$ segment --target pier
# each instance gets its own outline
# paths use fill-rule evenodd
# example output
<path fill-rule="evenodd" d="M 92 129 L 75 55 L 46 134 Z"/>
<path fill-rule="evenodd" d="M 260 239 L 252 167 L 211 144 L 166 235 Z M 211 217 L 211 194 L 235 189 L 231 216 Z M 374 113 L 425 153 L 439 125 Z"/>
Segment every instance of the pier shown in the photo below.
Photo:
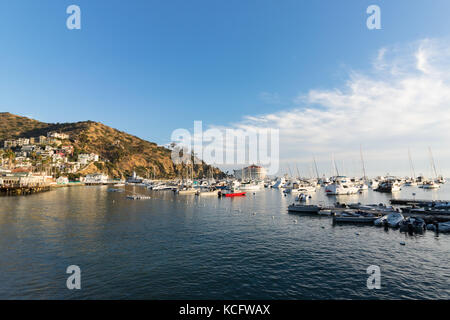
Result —
<path fill-rule="evenodd" d="M 1 186 L 0 189 L 0 195 L 27 195 L 41 192 L 45 192 L 50 190 L 50 186 L 44 186 Z"/>

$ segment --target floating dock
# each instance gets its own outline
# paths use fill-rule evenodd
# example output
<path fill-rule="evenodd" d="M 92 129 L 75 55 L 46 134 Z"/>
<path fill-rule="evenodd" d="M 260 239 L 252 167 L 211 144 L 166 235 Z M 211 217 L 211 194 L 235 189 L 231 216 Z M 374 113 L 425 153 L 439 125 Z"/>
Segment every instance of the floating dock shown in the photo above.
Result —
<path fill-rule="evenodd" d="M 426 204 L 430 204 L 430 205 L 434 203 L 436 204 L 439 203 L 450 203 L 450 200 L 433 200 L 413 199 L 391 199 L 390 202 L 393 205 L 411 205 Z"/>

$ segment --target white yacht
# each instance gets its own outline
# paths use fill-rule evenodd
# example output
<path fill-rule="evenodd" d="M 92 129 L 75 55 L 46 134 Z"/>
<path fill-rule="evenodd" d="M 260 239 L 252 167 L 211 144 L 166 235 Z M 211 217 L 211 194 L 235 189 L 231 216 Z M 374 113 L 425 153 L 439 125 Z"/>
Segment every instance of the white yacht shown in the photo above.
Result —
<path fill-rule="evenodd" d="M 239 189 L 243 191 L 255 191 L 260 190 L 264 188 L 264 183 L 262 182 L 257 182 L 252 181 L 248 182 L 242 182 Z"/>
<path fill-rule="evenodd" d="M 350 181 L 348 181 L 346 177 L 342 176 L 339 176 L 335 178 L 333 182 L 325 187 L 325 193 L 328 195 L 334 195 L 353 194 L 358 193 L 359 189 L 359 188 L 355 187 Z"/>
<path fill-rule="evenodd" d="M 292 190 L 292 192 L 297 193 L 309 193 L 316 192 L 316 187 L 311 185 L 305 184 L 300 184 L 297 188 Z"/>
<path fill-rule="evenodd" d="M 363 183 L 358 185 L 359 192 L 360 191 L 364 191 L 368 190 L 368 186 L 364 181 Z"/>
<path fill-rule="evenodd" d="M 406 186 L 417 186 L 417 181 L 416 183 L 415 179 L 410 178 L 412 179 L 407 179 L 404 184 Z"/>
<path fill-rule="evenodd" d="M 377 189 L 379 184 L 379 182 L 377 180 L 373 179 L 371 180 L 370 180 L 369 184 L 370 188 L 375 189 Z"/>
<path fill-rule="evenodd" d="M 347 195 L 354 194 L 358 193 L 359 189 L 359 188 L 355 186 L 349 181 L 347 179 L 345 176 L 337 176 L 339 177 L 335 177 L 334 181 L 330 184 L 325 187 L 325 191 L 327 195 Z"/>
<path fill-rule="evenodd" d="M 424 182 L 422 186 L 423 189 L 439 189 L 440 187 L 440 185 L 434 181 L 433 180 L 429 180 L 431 181 Z"/>
<path fill-rule="evenodd" d="M 375 189 L 376 191 L 381 192 L 390 193 L 397 192 L 401 190 L 401 185 L 398 181 L 398 180 L 393 177 L 389 177 L 384 180 L 385 181 L 380 182 L 379 186 Z"/>
<path fill-rule="evenodd" d="M 435 181 L 436 183 L 441 184 L 445 184 L 446 180 L 445 179 L 441 174 Z"/>

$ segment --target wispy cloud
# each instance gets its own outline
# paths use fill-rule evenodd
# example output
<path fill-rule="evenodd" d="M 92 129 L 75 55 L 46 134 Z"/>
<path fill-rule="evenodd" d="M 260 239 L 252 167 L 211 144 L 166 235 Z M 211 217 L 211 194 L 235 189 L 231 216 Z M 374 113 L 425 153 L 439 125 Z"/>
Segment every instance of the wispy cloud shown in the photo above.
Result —
<path fill-rule="evenodd" d="M 271 127 L 280 129 L 280 157 L 285 163 L 310 162 L 313 154 L 322 160 L 322 166 L 328 163 L 332 152 L 339 158 L 354 161 L 359 158 L 359 145 L 363 145 L 368 166 L 372 174 L 382 174 L 387 172 L 403 174 L 409 172 L 407 150 L 410 145 L 417 167 L 425 174 L 430 174 L 427 147 L 431 146 L 438 161 L 442 165 L 450 160 L 450 44 L 447 40 L 425 39 L 415 43 L 381 48 L 373 60 L 370 70 L 363 72 L 350 70 L 347 82 L 340 87 L 327 90 L 311 90 L 294 98 L 296 104 L 285 110 L 269 114 L 247 116 L 232 127 Z M 265 98 L 274 101 L 280 99 L 278 95 L 263 94 Z M 441 169 L 450 169 L 444 165 Z"/>

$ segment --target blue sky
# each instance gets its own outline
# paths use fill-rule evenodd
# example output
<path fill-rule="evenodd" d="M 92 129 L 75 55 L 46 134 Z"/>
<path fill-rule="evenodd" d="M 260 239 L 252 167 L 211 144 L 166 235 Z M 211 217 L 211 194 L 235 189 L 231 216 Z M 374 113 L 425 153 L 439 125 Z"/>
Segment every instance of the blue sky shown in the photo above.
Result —
<path fill-rule="evenodd" d="M 177 128 L 192 128 L 194 119 L 211 126 L 231 126 L 242 121 L 243 117 L 277 113 L 295 108 L 295 98 L 312 90 L 331 90 L 345 86 L 351 72 L 369 72 L 381 48 L 400 44 L 407 45 L 426 38 L 438 39 L 448 37 L 450 2 L 445 0 L 423 1 L 368 1 L 232 0 L 154 1 L 74 0 L 10 1 L 0 0 L 0 110 L 28 116 L 47 122 L 97 121 L 161 144 L 169 143 L 171 132 Z M 82 14 L 82 30 L 66 29 L 66 7 L 72 4 L 80 6 Z M 366 25 L 366 9 L 372 3 L 381 7 L 382 30 L 367 30 Z"/>

